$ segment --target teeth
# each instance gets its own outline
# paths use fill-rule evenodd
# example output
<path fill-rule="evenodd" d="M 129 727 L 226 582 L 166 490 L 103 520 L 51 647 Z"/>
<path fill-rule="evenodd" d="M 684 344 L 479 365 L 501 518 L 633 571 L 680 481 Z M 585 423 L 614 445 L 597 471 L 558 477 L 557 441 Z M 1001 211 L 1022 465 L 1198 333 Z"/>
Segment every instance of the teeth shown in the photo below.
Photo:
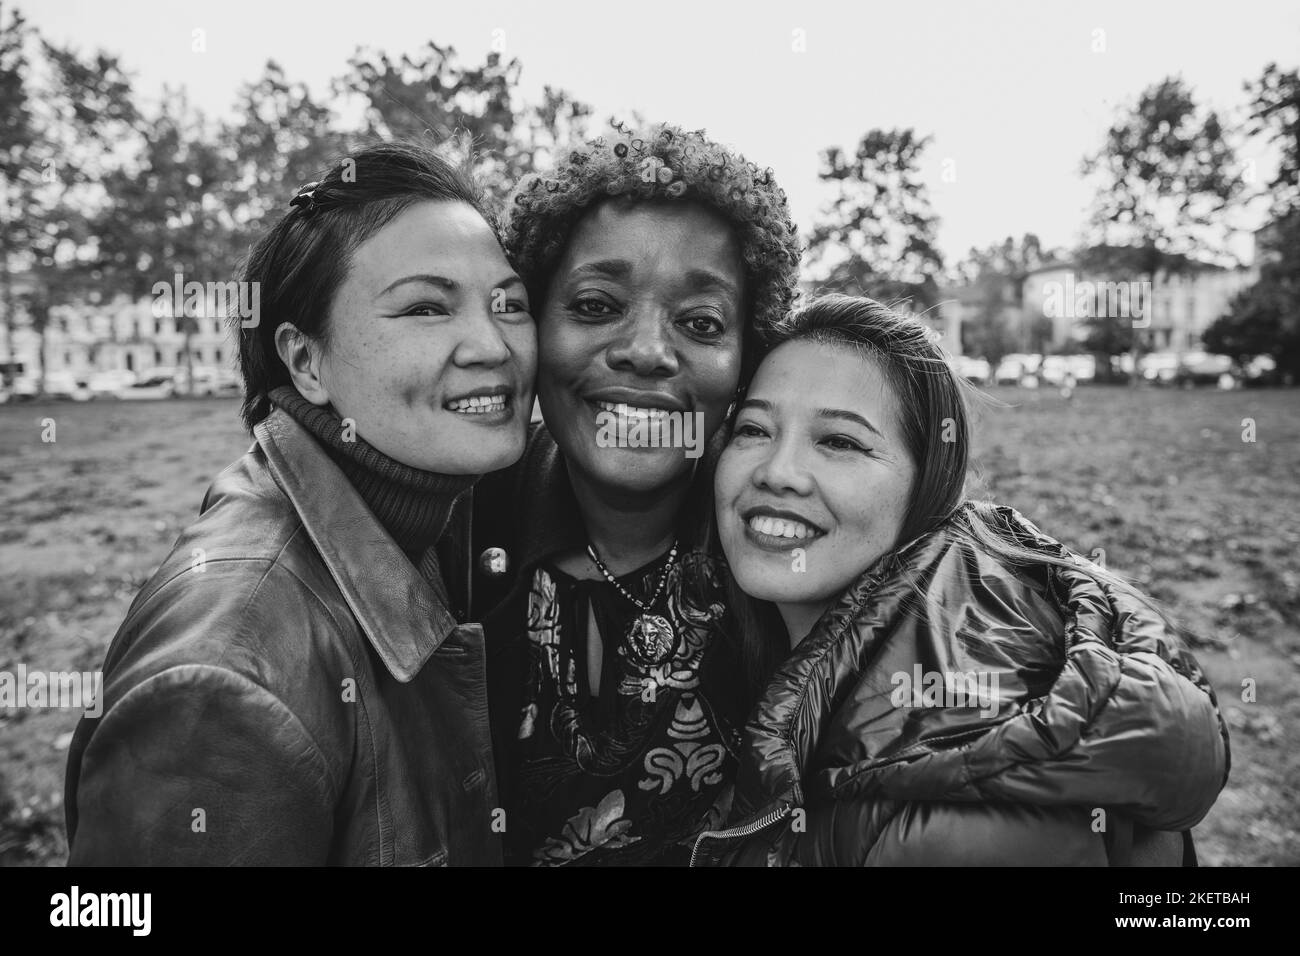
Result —
<path fill-rule="evenodd" d="M 782 519 L 761 515 L 757 515 L 750 518 L 748 522 L 749 527 L 758 533 L 771 536 L 794 539 L 802 539 L 812 537 L 815 532 L 811 527 L 799 521 L 791 519 Z"/>
<path fill-rule="evenodd" d="M 661 423 L 666 422 L 670 413 L 664 409 L 630 406 L 624 403 L 615 404 L 598 400 L 597 405 L 603 410 L 608 411 L 630 420 L 639 421 L 647 423 Z"/>
<path fill-rule="evenodd" d="M 484 414 L 504 410 L 506 403 L 506 395 L 500 395 L 480 396 L 455 400 L 447 403 L 446 409 L 456 412 L 470 414 Z"/>

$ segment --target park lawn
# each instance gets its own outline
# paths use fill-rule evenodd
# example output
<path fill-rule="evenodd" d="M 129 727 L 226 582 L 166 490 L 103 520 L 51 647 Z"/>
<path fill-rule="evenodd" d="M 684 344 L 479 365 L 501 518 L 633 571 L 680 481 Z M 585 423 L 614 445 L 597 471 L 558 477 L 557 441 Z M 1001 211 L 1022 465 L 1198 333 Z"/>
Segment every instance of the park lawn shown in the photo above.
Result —
<path fill-rule="evenodd" d="M 1300 864 L 1300 749 L 1286 744 L 1300 728 L 1300 699 L 1289 693 L 1300 669 L 1300 494 L 1300 390 L 1225 391 L 1079 388 L 1068 399 L 1054 390 L 993 390 L 990 401 L 977 403 L 972 494 L 1012 505 L 1072 547 L 1133 578 L 1184 621 L 1189 642 L 1213 683 L 1232 732 L 1232 779 L 1196 835 L 1201 862 L 1208 865 Z M 129 602 L 194 515 L 213 476 L 251 444 L 232 399 L 132 403 L 106 402 L 0 406 L 0 499 L 6 519 L 0 529 L 0 669 L 96 670 Z M 0 864 L 59 864 L 66 858 L 62 798 L 65 760 L 76 711 L 0 711 Z M 41 442 L 52 418 L 55 442 Z M 1254 441 L 1242 441 L 1253 423 Z"/>

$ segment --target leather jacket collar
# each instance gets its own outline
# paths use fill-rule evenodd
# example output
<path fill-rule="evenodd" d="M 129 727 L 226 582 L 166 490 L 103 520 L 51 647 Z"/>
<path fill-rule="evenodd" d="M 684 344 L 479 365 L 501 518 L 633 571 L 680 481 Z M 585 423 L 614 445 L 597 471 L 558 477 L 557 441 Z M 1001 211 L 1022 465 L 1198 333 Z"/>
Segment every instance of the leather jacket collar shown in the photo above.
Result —
<path fill-rule="evenodd" d="M 425 579 L 373 516 L 356 490 L 310 434 L 282 410 L 277 409 L 254 427 L 254 434 L 265 455 L 271 473 L 290 500 L 331 575 L 370 642 L 395 681 L 409 683 L 457 625 L 449 610 L 432 548 L 422 559 L 434 583 Z"/>

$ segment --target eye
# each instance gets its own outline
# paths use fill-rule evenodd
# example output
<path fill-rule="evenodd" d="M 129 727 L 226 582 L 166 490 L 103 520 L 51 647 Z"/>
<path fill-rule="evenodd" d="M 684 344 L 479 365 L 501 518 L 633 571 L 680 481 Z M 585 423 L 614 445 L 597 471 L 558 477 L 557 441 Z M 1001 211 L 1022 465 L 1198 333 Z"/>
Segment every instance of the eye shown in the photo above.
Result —
<path fill-rule="evenodd" d="M 443 306 L 436 303 L 427 303 L 419 303 L 406 310 L 403 314 L 413 316 L 444 316 L 449 314 L 448 310 Z"/>
<path fill-rule="evenodd" d="M 528 313 L 530 310 L 527 302 L 516 299 L 511 299 L 503 303 L 503 307 L 498 314 L 513 313 Z"/>
<path fill-rule="evenodd" d="M 692 335 L 703 338 L 716 338 L 721 336 L 725 328 L 723 322 L 714 314 L 710 312 L 689 314 L 680 321 Z"/>
<path fill-rule="evenodd" d="M 854 439 L 841 435 L 832 435 L 822 439 L 822 444 L 836 451 L 854 451 L 862 453 L 866 453 L 870 450 Z"/>
<path fill-rule="evenodd" d="M 588 295 L 576 298 L 570 306 L 571 310 L 582 317 L 596 319 L 609 317 L 617 314 L 617 307 L 605 299 L 597 296 Z"/>
<path fill-rule="evenodd" d="M 733 440 L 741 438 L 752 438 L 765 437 L 767 434 L 760 426 L 751 421 L 746 421 L 737 424 L 733 430 L 732 435 Z"/>

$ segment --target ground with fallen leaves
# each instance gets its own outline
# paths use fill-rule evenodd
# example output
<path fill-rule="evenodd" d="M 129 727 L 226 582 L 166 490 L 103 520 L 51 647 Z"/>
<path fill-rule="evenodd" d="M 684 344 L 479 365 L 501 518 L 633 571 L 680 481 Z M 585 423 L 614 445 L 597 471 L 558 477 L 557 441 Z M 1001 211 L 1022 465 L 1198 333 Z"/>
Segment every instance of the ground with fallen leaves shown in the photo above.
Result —
<path fill-rule="evenodd" d="M 1232 731 L 1231 781 L 1195 835 L 1203 865 L 1300 864 L 1300 696 L 1292 693 L 1300 666 L 1300 390 L 1219 391 L 1093 387 L 1073 391 L 1000 389 L 977 407 L 973 494 L 1009 503 L 1075 549 L 1129 575 L 1173 610 L 1214 686 Z M 0 406 L 0 504 L 0 669 L 95 670 L 131 599 L 193 516 L 212 477 L 250 445 L 231 399 L 132 403 L 106 402 Z M 0 710 L 0 864 L 60 864 L 66 857 L 62 799 L 65 753 L 78 715 L 70 710 Z M 40 440 L 53 419 L 55 442 Z"/>

